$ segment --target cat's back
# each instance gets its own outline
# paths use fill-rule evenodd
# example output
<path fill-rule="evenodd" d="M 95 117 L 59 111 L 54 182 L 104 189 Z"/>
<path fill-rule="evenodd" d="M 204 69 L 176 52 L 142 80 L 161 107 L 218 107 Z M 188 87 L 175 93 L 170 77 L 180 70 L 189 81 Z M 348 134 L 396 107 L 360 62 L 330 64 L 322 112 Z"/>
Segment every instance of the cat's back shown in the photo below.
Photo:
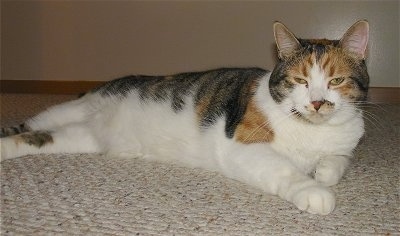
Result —
<path fill-rule="evenodd" d="M 268 71 L 258 68 L 221 68 L 212 70 L 196 72 L 190 72 L 171 75 L 161 76 L 133 75 L 124 77 L 110 81 L 99 87 L 91 91 L 91 93 L 99 94 L 103 97 L 110 97 L 125 98 L 131 94 L 138 95 L 141 101 L 164 102 L 170 100 L 173 109 L 180 110 L 183 106 L 182 101 L 185 96 L 194 96 L 195 100 L 200 103 L 203 98 L 209 96 L 218 96 L 221 101 L 223 98 L 228 99 L 233 96 L 248 83 L 263 76 Z"/>

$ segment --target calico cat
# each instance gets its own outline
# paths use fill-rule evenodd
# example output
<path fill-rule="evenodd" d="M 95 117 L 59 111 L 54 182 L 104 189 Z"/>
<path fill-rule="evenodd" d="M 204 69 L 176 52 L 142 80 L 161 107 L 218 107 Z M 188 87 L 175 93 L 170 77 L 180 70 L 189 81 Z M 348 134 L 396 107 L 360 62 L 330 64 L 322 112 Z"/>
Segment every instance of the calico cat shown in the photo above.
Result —
<path fill-rule="evenodd" d="M 30 154 L 51 153 L 104 153 L 112 157 L 118 156 L 139 157 L 162 161 L 170 161 L 219 172 L 230 178 L 235 179 L 259 188 L 268 193 L 275 194 L 297 206 L 300 210 L 323 215 L 331 213 L 335 207 L 335 195 L 328 187 L 337 184 L 344 173 L 353 151 L 364 132 L 364 124 L 359 104 L 366 100 L 369 80 L 365 62 L 365 56 L 369 27 L 367 21 L 361 20 L 352 25 L 340 40 L 306 40 L 297 38 L 283 24 L 276 22 L 273 26 L 279 60 L 272 72 L 257 68 L 225 68 L 201 72 L 179 74 L 168 76 L 129 76 L 108 82 L 76 100 L 52 107 L 19 126 L 1 129 L 1 159 L 5 160 Z"/>

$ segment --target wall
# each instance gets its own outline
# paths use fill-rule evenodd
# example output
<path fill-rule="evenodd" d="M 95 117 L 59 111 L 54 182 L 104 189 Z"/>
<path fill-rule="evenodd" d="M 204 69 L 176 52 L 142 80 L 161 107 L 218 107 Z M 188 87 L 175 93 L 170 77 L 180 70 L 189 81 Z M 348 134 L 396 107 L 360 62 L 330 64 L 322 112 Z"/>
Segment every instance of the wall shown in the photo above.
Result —
<path fill-rule="evenodd" d="M 167 74 L 185 71 L 201 70 L 223 66 L 256 66 L 272 69 L 275 59 L 275 50 L 273 42 L 272 23 L 276 20 L 283 22 L 298 36 L 306 38 L 314 37 L 339 38 L 357 19 L 367 19 L 371 26 L 368 63 L 372 86 L 400 87 L 399 66 L 399 1 L 393 1 L 212 1 L 195 2 L 189 1 L 1 1 L 1 80 L 107 80 L 127 74 Z"/>

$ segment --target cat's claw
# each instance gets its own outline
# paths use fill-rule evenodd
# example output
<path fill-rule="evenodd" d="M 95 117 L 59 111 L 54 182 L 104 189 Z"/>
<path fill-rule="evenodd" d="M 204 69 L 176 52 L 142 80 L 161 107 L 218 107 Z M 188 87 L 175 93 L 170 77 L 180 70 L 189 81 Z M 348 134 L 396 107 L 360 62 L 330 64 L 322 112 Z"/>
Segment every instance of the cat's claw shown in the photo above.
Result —
<path fill-rule="evenodd" d="M 316 214 L 325 215 L 330 214 L 334 210 L 335 206 L 335 195 L 331 190 L 326 187 L 322 186 L 311 186 L 300 190 L 294 195 L 292 200 L 295 205 L 301 210 L 306 211 L 312 214 Z"/>

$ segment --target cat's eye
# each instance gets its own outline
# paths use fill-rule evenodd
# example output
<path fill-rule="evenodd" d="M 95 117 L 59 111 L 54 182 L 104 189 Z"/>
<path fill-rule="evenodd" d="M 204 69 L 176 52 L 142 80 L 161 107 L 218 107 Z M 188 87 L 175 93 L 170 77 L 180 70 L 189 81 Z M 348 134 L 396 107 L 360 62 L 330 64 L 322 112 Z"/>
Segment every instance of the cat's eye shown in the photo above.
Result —
<path fill-rule="evenodd" d="M 307 86 L 308 82 L 304 79 L 300 79 L 302 78 L 295 77 L 294 80 L 299 84 L 306 84 Z"/>
<path fill-rule="evenodd" d="M 335 78 L 329 81 L 329 85 L 335 86 L 341 84 L 344 80 L 344 78 L 342 77 L 337 77 L 339 78 Z"/>

